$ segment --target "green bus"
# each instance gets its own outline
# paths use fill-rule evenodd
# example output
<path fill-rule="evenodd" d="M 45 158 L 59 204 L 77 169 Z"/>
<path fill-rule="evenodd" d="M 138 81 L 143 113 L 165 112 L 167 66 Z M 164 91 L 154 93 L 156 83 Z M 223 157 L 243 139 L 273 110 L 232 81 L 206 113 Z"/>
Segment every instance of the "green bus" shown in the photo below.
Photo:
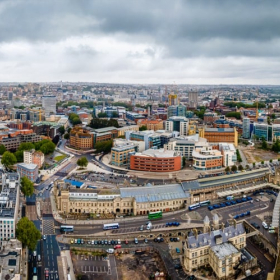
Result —
<path fill-rule="evenodd" d="M 159 211 L 155 212 L 149 212 L 148 217 L 148 219 L 151 219 L 149 220 L 154 219 L 158 219 L 162 218 L 162 211 Z"/>

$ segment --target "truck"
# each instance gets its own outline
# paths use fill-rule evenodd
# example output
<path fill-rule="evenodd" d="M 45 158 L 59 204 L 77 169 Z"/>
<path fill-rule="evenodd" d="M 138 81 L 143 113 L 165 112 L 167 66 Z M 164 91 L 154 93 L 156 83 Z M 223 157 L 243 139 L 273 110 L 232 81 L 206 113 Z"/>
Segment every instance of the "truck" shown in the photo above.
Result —
<path fill-rule="evenodd" d="M 234 198 L 234 196 L 232 195 L 228 196 L 227 195 L 226 200 L 233 200 Z"/>

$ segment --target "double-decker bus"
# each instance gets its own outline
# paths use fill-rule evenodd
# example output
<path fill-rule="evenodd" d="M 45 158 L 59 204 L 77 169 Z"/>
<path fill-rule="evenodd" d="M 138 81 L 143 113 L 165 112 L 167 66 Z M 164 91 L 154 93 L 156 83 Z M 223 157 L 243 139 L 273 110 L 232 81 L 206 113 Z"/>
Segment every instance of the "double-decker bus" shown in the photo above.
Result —
<path fill-rule="evenodd" d="M 118 229 L 119 227 L 119 223 L 113 223 L 111 224 L 104 224 L 103 226 L 103 230 Z"/>
<path fill-rule="evenodd" d="M 151 219 L 149 220 L 154 219 L 158 219 L 162 218 L 162 211 L 159 211 L 155 212 L 149 212 L 148 217 L 148 219 Z"/>
<path fill-rule="evenodd" d="M 74 231 L 74 226 L 66 225 L 61 225 L 60 228 L 61 233 L 72 232 Z"/>
<path fill-rule="evenodd" d="M 200 206 L 207 206 L 211 204 L 210 200 L 208 200 L 200 202 Z"/>

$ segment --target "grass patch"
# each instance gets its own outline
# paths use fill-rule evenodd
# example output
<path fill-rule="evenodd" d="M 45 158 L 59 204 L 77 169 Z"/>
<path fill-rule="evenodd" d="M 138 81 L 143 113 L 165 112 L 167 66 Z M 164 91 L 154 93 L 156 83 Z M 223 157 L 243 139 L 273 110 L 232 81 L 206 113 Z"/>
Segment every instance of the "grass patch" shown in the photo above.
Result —
<path fill-rule="evenodd" d="M 54 159 L 54 161 L 58 162 L 64 159 L 65 157 L 66 159 L 66 155 L 59 155 L 61 156 L 56 156 Z"/>

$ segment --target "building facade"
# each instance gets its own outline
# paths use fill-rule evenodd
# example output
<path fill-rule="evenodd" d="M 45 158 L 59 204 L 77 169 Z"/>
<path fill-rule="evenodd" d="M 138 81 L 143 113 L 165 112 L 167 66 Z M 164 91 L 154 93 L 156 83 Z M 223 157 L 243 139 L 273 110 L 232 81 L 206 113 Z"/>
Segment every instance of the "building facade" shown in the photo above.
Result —
<path fill-rule="evenodd" d="M 20 163 L 18 164 L 17 165 L 17 171 L 20 175 L 20 177 L 27 177 L 30 181 L 35 182 L 37 180 L 38 176 L 38 166 L 36 164 L 32 164 Z"/>
<path fill-rule="evenodd" d="M 206 138 L 209 143 L 231 143 L 235 145 L 236 148 L 238 144 L 238 133 L 236 129 L 237 128 L 206 128 L 208 127 L 199 129 L 199 136 L 203 138 Z"/>
<path fill-rule="evenodd" d="M 175 105 L 173 106 L 169 106 L 167 110 L 167 118 L 173 117 L 174 116 L 178 116 L 185 117 L 186 115 L 186 107 L 183 105 Z"/>
<path fill-rule="evenodd" d="M 88 150 L 93 148 L 93 135 L 89 133 L 89 132 L 81 127 L 77 126 L 71 130 L 69 140 L 70 138 L 70 147 L 72 147 L 79 150 Z"/>
<path fill-rule="evenodd" d="M 29 151 L 24 151 L 23 155 L 24 157 L 24 163 L 30 164 L 34 164 L 38 165 L 39 168 L 41 168 L 44 162 L 44 154 L 40 151 L 35 151 L 34 149 Z"/>
<path fill-rule="evenodd" d="M 187 136 L 188 134 L 189 121 L 187 118 L 183 117 L 172 117 L 167 120 L 165 126 L 166 124 L 166 130 L 169 131 L 176 131 L 180 133 L 180 135 L 184 135 Z"/>
<path fill-rule="evenodd" d="M 139 127 L 144 126 L 146 126 L 148 130 L 154 130 L 154 131 L 158 130 L 162 130 L 163 128 L 163 121 L 160 119 L 154 120 L 150 120 L 144 119 L 146 120 L 139 120 L 137 123 Z"/>
<path fill-rule="evenodd" d="M 45 116 L 50 116 L 52 114 L 56 114 L 56 96 L 52 95 L 47 95 L 42 97 L 42 107 L 44 108 L 45 112 Z"/>
<path fill-rule="evenodd" d="M 158 150 L 150 149 L 142 153 L 135 153 L 130 155 L 129 160 L 130 165 L 130 169 L 139 171 L 160 172 L 168 172 L 179 171 L 182 167 L 182 157 L 180 153 L 173 151 L 167 151 L 163 149 Z"/>
<path fill-rule="evenodd" d="M 208 147 L 204 148 L 198 148 L 194 150 L 192 154 L 193 160 L 193 167 L 198 170 L 207 170 L 218 169 L 223 167 L 223 157 L 220 151 L 218 150 L 214 150 L 213 151 L 211 147 Z"/>
<path fill-rule="evenodd" d="M 120 188 L 118 192 L 102 194 L 102 192 L 85 189 L 72 189 L 63 181 L 56 181 L 53 189 L 56 199 L 58 212 L 66 214 L 81 213 L 88 214 L 93 213 L 97 214 L 114 213 L 128 214 L 132 213 L 136 216 L 141 215 L 146 215 L 150 212 L 158 211 L 167 212 L 178 210 L 186 207 L 189 196 L 182 188 L 179 184 L 174 184 L 158 186 L 155 187 L 151 186 L 132 188 Z"/>
<path fill-rule="evenodd" d="M 134 144 L 130 143 L 125 144 L 127 145 L 118 145 L 114 146 L 111 150 L 111 164 L 117 166 L 128 166 L 129 162 L 129 154 L 132 153 L 136 152 L 138 147 Z"/>

